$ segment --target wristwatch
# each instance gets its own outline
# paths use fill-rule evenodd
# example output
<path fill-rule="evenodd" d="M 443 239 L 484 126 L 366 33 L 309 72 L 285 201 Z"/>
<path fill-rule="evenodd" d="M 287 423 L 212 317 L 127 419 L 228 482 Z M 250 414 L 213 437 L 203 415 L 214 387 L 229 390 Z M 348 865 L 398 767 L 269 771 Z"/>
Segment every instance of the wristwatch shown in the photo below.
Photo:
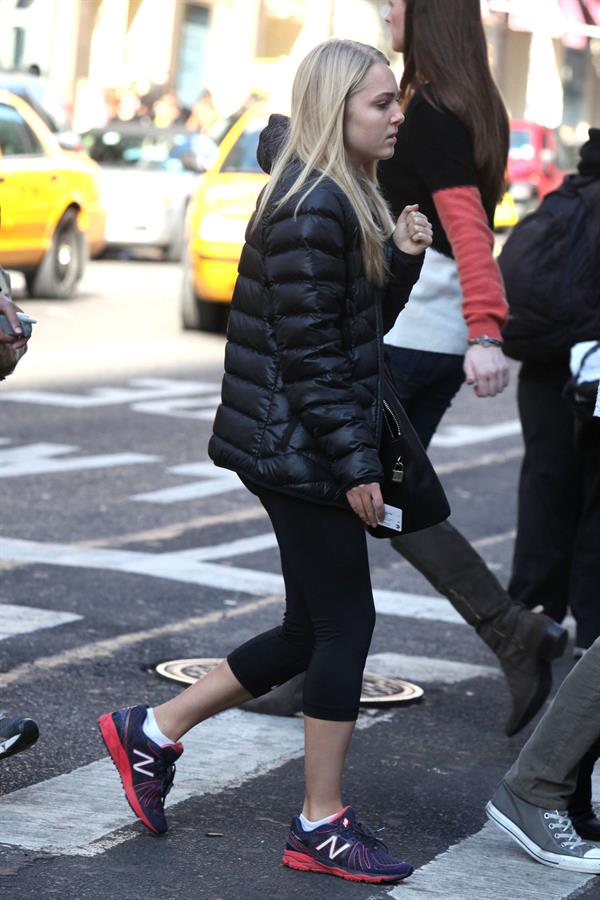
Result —
<path fill-rule="evenodd" d="M 468 339 L 469 346 L 478 345 L 488 348 L 487 347 L 493 346 L 502 347 L 504 342 L 500 339 L 494 338 L 487 335 L 482 335 L 475 338 Z"/>

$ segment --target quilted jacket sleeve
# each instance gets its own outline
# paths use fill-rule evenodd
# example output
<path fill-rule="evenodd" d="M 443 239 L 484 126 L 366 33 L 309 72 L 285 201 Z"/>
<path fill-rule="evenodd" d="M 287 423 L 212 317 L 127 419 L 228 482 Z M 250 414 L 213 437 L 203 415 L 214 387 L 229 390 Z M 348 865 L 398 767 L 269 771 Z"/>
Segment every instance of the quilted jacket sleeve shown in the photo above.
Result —
<path fill-rule="evenodd" d="M 397 317 L 408 301 L 411 289 L 418 280 L 425 256 L 425 252 L 415 255 L 405 253 L 397 248 L 391 236 L 386 245 L 386 257 L 390 276 L 388 282 L 382 305 L 383 321 L 383 331 L 385 335 L 393 326 Z"/>
<path fill-rule="evenodd" d="M 265 227 L 265 266 L 273 307 L 273 326 L 280 359 L 281 376 L 291 409 L 330 459 L 333 474 L 341 493 L 360 483 L 381 482 L 383 475 L 373 432 L 354 393 L 351 362 L 342 345 L 341 320 L 346 293 L 345 242 L 346 238 L 345 213 L 341 203 L 332 191 L 320 186 L 311 193 L 294 218 L 294 202 L 277 212 Z"/>

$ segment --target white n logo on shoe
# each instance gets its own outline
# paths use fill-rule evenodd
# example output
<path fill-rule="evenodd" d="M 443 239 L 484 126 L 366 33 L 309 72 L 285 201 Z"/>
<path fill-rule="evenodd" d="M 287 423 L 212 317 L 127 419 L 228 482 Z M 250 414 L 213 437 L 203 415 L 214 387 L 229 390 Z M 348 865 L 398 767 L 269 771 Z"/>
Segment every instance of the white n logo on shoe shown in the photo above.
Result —
<path fill-rule="evenodd" d="M 154 758 L 136 749 L 133 749 L 133 753 L 142 759 L 133 765 L 133 769 L 142 775 L 153 778 L 154 774 L 152 770 L 149 771 L 145 766 L 151 765 L 154 761 Z"/>
<path fill-rule="evenodd" d="M 351 843 L 344 843 L 341 847 L 337 847 L 338 839 L 339 841 L 338 835 L 333 835 L 316 847 L 317 850 L 322 850 L 329 844 L 331 845 L 329 849 L 329 858 L 332 860 L 347 849 L 351 847 Z"/>

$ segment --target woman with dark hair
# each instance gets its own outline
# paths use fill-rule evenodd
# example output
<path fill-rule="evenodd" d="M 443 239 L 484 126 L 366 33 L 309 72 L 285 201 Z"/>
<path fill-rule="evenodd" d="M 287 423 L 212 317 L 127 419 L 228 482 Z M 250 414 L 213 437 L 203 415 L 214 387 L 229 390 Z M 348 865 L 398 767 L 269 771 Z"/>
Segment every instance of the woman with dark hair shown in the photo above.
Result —
<path fill-rule="evenodd" d="M 379 163 L 381 187 L 394 212 L 402 208 L 408 196 L 433 224 L 433 242 L 409 303 L 385 338 L 386 355 L 401 399 L 424 445 L 428 445 L 442 417 L 466 377 L 478 397 L 493 397 L 508 385 L 508 368 L 502 349 L 501 330 L 507 310 L 502 279 L 493 255 L 492 227 L 495 207 L 503 192 L 509 140 L 508 116 L 490 70 L 479 0 L 390 0 L 384 11 L 394 50 L 404 53 L 405 66 L 400 85 L 401 106 L 406 118 L 392 158 Z M 511 690 L 513 707 L 504 729 L 509 736 L 519 731 L 538 712 L 551 687 L 551 659 L 563 653 L 567 634 L 548 618 L 514 604 L 478 554 L 449 521 L 422 532 L 394 537 L 391 545 L 409 561 L 441 592 L 497 655 Z"/>

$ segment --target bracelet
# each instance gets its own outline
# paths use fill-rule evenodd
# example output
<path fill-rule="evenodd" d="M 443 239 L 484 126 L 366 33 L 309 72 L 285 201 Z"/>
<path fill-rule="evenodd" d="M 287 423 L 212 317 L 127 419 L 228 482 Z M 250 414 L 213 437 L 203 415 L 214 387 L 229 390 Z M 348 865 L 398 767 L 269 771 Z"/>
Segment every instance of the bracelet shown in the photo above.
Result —
<path fill-rule="evenodd" d="M 481 336 L 474 338 L 468 340 L 469 346 L 478 345 L 485 347 L 495 346 L 499 347 L 503 347 L 503 341 L 500 339 L 494 338 L 487 335 L 481 335 Z"/>

